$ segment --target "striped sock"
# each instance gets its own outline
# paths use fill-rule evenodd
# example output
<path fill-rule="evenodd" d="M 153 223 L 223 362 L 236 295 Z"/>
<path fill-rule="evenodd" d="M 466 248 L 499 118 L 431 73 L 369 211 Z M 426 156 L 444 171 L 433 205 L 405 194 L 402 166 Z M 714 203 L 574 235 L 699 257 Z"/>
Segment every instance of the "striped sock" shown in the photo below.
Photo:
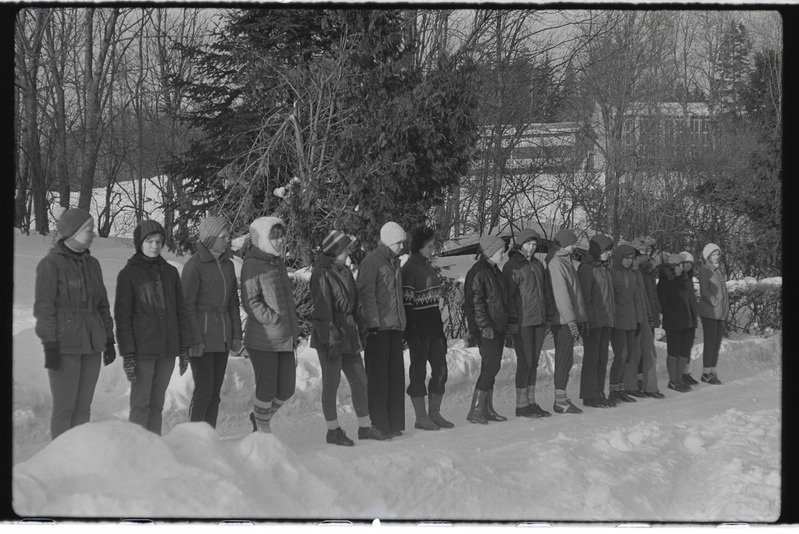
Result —
<path fill-rule="evenodd" d="M 371 426 L 370 416 L 364 416 L 362 417 L 357 417 L 359 427 L 366 428 Z"/>
<path fill-rule="evenodd" d="M 527 388 L 516 388 L 516 407 L 521 408 L 525 407 L 529 405 L 527 393 Z"/>
<path fill-rule="evenodd" d="M 567 398 L 565 390 L 560 390 L 556 389 L 555 392 L 555 401 L 562 404 L 565 403 Z"/>
<path fill-rule="evenodd" d="M 535 397 L 535 384 L 531 385 L 527 385 L 527 396 L 529 404 L 532 405 L 536 404 Z"/>
<path fill-rule="evenodd" d="M 703 368 L 703 374 L 710 374 L 712 372 L 712 368 L 704 367 Z"/>

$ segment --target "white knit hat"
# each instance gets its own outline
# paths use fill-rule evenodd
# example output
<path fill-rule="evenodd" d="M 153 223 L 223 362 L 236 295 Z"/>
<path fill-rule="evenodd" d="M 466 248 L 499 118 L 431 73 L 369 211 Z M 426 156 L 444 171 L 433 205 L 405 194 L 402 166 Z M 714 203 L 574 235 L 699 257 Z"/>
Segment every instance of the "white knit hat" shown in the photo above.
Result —
<path fill-rule="evenodd" d="M 684 260 L 681 261 L 686 262 L 694 262 L 694 257 L 690 253 L 686 251 L 682 251 L 680 254 Z"/>
<path fill-rule="evenodd" d="M 709 261 L 709 256 L 716 250 L 717 250 L 721 251 L 720 247 L 714 243 L 708 243 L 703 249 L 702 255 L 704 259 Z"/>
<path fill-rule="evenodd" d="M 406 233 L 398 223 L 391 221 L 389 221 L 382 226 L 380 233 L 380 241 L 387 246 L 390 246 L 400 242 L 404 242 L 406 239 Z"/>

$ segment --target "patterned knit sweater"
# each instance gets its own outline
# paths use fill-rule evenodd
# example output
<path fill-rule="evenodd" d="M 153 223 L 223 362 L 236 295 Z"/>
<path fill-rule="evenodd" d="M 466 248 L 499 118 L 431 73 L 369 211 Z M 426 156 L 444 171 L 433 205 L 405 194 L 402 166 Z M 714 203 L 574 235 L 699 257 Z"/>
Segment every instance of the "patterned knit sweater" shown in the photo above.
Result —
<path fill-rule="evenodd" d="M 433 339 L 444 337 L 443 326 L 439 305 L 442 290 L 439 275 L 430 262 L 420 254 L 415 253 L 411 255 L 402 268 L 403 299 L 407 321 L 406 334 L 417 335 L 422 339 Z"/>

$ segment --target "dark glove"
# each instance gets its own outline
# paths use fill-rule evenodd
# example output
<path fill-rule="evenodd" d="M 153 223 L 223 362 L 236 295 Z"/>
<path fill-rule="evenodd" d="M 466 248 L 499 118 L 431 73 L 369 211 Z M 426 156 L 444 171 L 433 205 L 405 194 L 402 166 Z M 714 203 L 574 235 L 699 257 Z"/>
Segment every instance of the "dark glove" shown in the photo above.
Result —
<path fill-rule="evenodd" d="M 518 334 L 519 332 L 519 327 L 518 323 L 509 323 L 507 326 L 507 335 L 509 336 L 513 336 Z"/>
<path fill-rule="evenodd" d="M 489 327 L 485 327 L 487 328 L 482 328 L 480 329 L 481 337 L 485 338 L 486 339 L 493 340 L 495 336 L 494 337 L 494 333 L 493 328 Z"/>
<path fill-rule="evenodd" d="M 635 334 L 637 337 L 640 333 L 641 327 L 641 323 L 637 323 L 637 325 L 635 330 Z"/>
<path fill-rule="evenodd" d="M 125 373 L 127 377 L 130 382 L 134 382 L 136 379 L 136 362 L 135 358 L 133 354 L 123 355 L 123 368 Z"/>
<path fill-rule="evenodd" d="M 189 356 L 188 351 L 185 349 L 180 351 L 179 358 L 179 375 L 182 376 L 186 371 L 189 365 Z"/>
<path fill-rule="evenodd" d="M 577 324 L 579 336 L 584 339 L 585 339 L 587 334 L 588 328 L 588 323 L 586 322 L 581 322 Z"/>
<path fill-rule="evenodd" d="M 59 349 L 56 345 L 55 347 L 44 347 L 45 357 L 45 369 L 57 370 L 60 365 L 60 353 Z"/>
<path fill-rule="evenodd" d="M 112 340 L 106 344 L 105 351 L 103 357 L 103 362 L 106 366 L 110 364 L 115 360 L 116 356 L 116 352 L 114 346 L 114 341 Z"/>
<path fill-rule="evenodd" d="M 189 349 L 188 353 L 189 357 L 202 357 L 204 353 L 204 343 L 198 343 L 193 345 Z"/>
<path fill-rule="evenodd" d="M 575 340 L 579 339 L 580 333 L 577 324 L 573 321 L 568 323 L 568 326 L 570 330 L 571 334 Z"/>
<path fill-rule="evenodd" d="M 243 346 L 242 340 L 238 339 L 234 339 L 231 346 L 231 350 L 234 354 L 238 355 L 242 352 Z"/>

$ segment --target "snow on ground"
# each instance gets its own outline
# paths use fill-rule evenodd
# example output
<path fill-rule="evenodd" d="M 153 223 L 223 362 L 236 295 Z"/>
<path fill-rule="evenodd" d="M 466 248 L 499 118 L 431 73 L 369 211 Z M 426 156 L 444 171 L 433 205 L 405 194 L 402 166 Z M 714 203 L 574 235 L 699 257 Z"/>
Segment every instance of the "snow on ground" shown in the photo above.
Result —
<path fill-rule="evenodd" d="M 297 392 L 275 416 L 272 435 L 252 434 L 249 421 L 254 383 L 250 362 L 243 358 L 231 358 L 222 392 L 219 423 L 216 431 L 204 423 L 186 423 L 193 383 L 190 369 L 182 378 L 175 370 L 167 394 L 162 438 L 127 422 L 129 386 L 119 360 L 102 369 L 92 408 L 92 421 L 49 441 L 50 395 L 40 342 L 33 332 L 32 306 L 35 266 L 50 246 L 49 238 L 15 236 L 13 335 L 13 508 L 24 517 L 198 518 L 268 520 L 283 519 L 417 520 L 556 521 L 773 522 L 781 508 L 781 337 L 724 339 L 718 370 L 724 386 L 698 385 L 692 393 L 680 394 L 666 388 L 665 343 L 657 342 L 659 384 L 667 399 L 647 399 L 613 409 L 586 409 L 585 413 L 530 420 L 513 417 L 515 353 L 506 348 L 495 388 L 495 408 L 510 421 L 476 426 L 464 421 L 479 370 L 479 353 L 461 340 L 449 340 L 449 378 L 442 413 L 456 425 L 454 429 L 429 432 L 413 429 L 413 408 L 406 401 L 406 433 L 390 442 L 358 441 L 350 448 L 327 445 L 321 407 L 320 371 L 315 351 L 303 343 L 298 350 Z M 96 238 L 91 251 L 100 261 L 109 294 L 113 300 L 115 276 L 133 251 L 128 242 Z M 539 367 L 537 399 L 550 412 L 553 400 L 553 352 L 548 339 Z M 340 422 L 353 439 L 358 429 L 344 377 L 339 392 Z M 568 391 L 577 406 L 583 347 L 577 346 Z M 692 355 L 694 376 L 701 372 L 701 331 Z"/>

